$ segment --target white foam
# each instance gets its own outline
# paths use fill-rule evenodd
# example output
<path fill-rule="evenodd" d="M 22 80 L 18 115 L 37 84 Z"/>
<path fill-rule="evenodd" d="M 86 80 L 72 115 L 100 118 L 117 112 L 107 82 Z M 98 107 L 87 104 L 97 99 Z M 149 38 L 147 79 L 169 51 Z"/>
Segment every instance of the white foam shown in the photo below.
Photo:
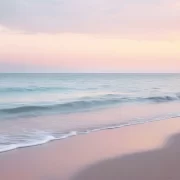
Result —
<path fill-rule="evenodd" d="M 58 133 L 61 135 L 57 136 L 54 136 L 52 132 L 52 134 L 45 132 L 41 131 L 33 132 L 33 135 L 32 132 L 28 135 L 29 139 L 24 139 L 22 140 L 26 142 L 24 143 L 14 143 L 10 144 L 11 136 L 9 139 L 9 144 L 7 145 L 1 144 L 1 140 L 0 143 L 0 153 L 16 149 L 40 145 L 50 142 L 50 141 L 64 139 L 72 137 L 77 135 L 88 134 L 92 132 L 95 132 L 100 131 L 113 129 L 120 128 L 124 127 L 129 126 L 135 125 L 142 124 L 155 121 L 166 120 L 166 119 L 180 117 L 180 114 L 176 115 L 169 115 L 164 117 L 158 118 L 160 117 L 149 119 L 137 119 L 133 121 L 121 124 L 119 124 L 103 127 L 98 127 L 91 129 L 87 129 L 83 131 L 72 131 L 62 134 L 63 133 Z M 28 132 L 23 132 L 27 135 Z M 1 138 L 3 139 L 3 135 Z M 15 138 L 13 135 L 12 138 L 14 137 Z M 13 143 L 13 140 L 12 141 Z"/>

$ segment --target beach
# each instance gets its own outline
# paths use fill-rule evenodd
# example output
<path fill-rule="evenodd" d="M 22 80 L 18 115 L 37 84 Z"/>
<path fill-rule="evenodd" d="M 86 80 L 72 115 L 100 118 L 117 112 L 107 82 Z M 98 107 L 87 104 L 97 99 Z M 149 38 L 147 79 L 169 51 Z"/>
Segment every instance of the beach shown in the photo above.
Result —
<path fill-rule="evenodd" d="M 3 153 L 0 154 L 0 172 L 2 180 L 65 180 L 70 180 L 115 179 L 157 179 L 161 180 L 172 179 L 179 179 L 180 175 L 179 168 L 180 160 L 178 156 L 180 149 L 180 134 L 180 118 L 175 118 L 166 120 L 158 121 L 111 130 L 106 130 L 92 133 L 85 135 L 81 135 L 71 138 L 28 148 L 23 148 Z"/>
<path fill-rule="evenodd" d="M 88 1 L 58 0 L 0 0 L 0 180 L 180 180 L 180 68 L 180 24 L 180 1 L 176 0 L 170 1 L 166 0 L 140 1 L 136 0 L 122 1 L 112 1 L 92 0 Z"/>

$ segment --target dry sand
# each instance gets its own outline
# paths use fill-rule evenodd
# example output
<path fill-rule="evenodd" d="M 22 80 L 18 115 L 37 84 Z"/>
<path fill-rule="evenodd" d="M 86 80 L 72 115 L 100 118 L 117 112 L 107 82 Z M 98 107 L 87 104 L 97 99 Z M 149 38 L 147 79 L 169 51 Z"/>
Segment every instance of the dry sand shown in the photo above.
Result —
<path fill-rule="evenodd" d="M 168 141 L 166 145 L 161 148 L 153 150 L 136 153 L 122 156 L 121 158 L 116 157 L 111 159 L 102 161 L 88 167 L 83 170 L 76 175 L 72 180 L 129 180 L 180 180 L 180 133 L 171 137 Z"/>

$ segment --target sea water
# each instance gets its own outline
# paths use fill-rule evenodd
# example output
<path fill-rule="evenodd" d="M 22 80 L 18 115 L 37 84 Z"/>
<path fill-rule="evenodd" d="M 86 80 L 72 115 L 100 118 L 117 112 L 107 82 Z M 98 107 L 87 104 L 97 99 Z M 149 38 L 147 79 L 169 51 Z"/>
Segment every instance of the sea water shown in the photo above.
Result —
<path fill-rule="evenodd" d="M 2 152 L 18 148 L 43 144 L 56 139 L 63 139 L 77 135 L 85 134 L 96 131 L 115 128 L 120 128 L 132 125 L 171 118 L 180 116 L 180 74 L 104 74 L 99 74 L 0 74 L 0 152 Z"/>

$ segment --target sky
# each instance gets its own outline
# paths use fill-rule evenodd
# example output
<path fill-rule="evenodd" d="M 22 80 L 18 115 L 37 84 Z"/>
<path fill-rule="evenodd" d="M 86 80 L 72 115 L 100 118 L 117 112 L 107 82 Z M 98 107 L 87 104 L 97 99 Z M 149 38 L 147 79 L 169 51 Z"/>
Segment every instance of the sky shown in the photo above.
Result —
<path fill-rule="evenodd" d="M 0 2 L 0 72 L 180 72 L 180 0 L 85 0 L 5 0 Z"/>

